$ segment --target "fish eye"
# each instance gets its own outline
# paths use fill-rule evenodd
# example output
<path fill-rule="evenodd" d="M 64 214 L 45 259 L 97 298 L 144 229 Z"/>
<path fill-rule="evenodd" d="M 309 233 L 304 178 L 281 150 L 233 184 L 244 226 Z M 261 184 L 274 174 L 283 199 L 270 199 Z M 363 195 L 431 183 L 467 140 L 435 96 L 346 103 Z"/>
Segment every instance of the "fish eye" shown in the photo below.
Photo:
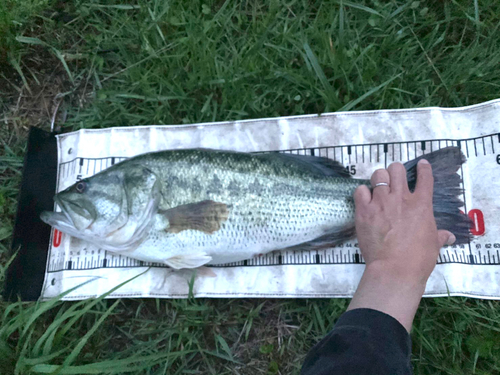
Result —
<path fill-rule="evenodd" d="M 86 189 L 87 185 L 85 181 L 79 181 L 75 186 L 76 191 L 79 193 L 84 193 Z"/>

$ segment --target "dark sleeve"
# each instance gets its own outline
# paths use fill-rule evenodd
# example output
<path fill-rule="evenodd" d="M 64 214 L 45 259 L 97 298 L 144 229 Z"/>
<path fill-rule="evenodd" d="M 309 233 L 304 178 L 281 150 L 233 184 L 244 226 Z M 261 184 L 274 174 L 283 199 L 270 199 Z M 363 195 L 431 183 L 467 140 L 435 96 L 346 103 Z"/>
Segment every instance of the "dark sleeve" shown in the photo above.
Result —
<path fill-rule="evenodd" d="M 306 357 L 302 370 L 300 375 L 332 375 L 336 374 L 349 375 L 375 374 L 386 375 L 412 374 L 410 362 L 411 348 L 410 336 L 406 330 L 395 318 L 376 310 L 363 308 L 351 310 L 344 313 L 339 319 L 333 330 L 321 341 L 313 347 Z"/>

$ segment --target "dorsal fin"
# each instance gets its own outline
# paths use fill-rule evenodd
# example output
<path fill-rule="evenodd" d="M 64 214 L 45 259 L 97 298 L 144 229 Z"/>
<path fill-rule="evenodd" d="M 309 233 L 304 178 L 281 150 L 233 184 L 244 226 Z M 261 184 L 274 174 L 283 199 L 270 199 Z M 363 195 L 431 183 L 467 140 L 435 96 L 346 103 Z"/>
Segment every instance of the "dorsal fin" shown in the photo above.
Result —
<path fill-rule="evenodd" d="M 334 177 L 351 178 L 350 174 L 343 165 L 336 161 L 323 157 L 282 153 L 265 153 L 259 155 L 259 157 L 266 158 L 278 158 L 284 161 L 292 164 L 319 176 Z"/>

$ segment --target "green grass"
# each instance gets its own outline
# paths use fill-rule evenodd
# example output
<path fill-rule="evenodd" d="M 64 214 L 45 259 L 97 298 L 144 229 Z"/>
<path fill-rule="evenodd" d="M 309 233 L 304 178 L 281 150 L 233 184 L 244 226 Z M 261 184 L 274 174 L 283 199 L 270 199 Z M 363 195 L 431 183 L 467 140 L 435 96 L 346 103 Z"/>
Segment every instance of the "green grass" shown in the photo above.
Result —
<path fill-rule="evenodd" d="M 7 262 L 28 125 L 50 129 L 51 120 L 62 131 L 113 126 L 192 123 L 349 110 L 469 105 L 500 97 L 500 4 L 497 0 L 472 1 L 234 1 L 42 1 L 0 0 L 0 232 L 0 251 L 3 268 Z M 343 299 L 333 300 L 124 300 L 100 300 L 77 302 L 14 303 L 0 302 L 0 373 L 119 374 L 297 374 L 307 350 L 330 329 L 349 302 Z M 413 334 L 413 361 L 416 374 L 492 374 L 500 372 L 500 319 L 499 302 L 459 298 L 424 299 L 416 317 Z"/>

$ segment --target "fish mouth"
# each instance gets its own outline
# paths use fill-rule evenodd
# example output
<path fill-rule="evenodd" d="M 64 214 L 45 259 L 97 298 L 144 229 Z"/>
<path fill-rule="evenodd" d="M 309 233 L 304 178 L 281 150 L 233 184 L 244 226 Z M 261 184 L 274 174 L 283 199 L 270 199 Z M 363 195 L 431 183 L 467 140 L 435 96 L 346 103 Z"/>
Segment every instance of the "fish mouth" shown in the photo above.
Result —
<path fill-rule="evenodd" d="M 81 231 L 77 229 L 74 225 L 70 216 L 67 212 L 61 212 L 43 211 L 40 216 L 41 220 L 47 224 L 63 233 L 67 234 L 73 237 L 80 238 L 85 240 L 86 238 Z"/>
<path fill-rule="evenodd" d="M 76 229 L 69 215 L 63 212 L 43 211 L 40 216 L 41 220 L 47 224 L 58 229 L 62 231 L 74 230 Z"/>
<path fill-rule="evenodd" d="M 41 217 L 42 221 L 62 231 L 71 232 L 80 231 L 86 229 L 93 223 L 94 219 L 91 211 L 74 201 L 63 200 L 56 196 L 55 195 L 54 200 L 61 209 L 61 212 L 54 212 L 46 211 L 42 212 Z M 78 222 L 74 216 L 84 218 L 85 225 L 78 225 Z"/>

